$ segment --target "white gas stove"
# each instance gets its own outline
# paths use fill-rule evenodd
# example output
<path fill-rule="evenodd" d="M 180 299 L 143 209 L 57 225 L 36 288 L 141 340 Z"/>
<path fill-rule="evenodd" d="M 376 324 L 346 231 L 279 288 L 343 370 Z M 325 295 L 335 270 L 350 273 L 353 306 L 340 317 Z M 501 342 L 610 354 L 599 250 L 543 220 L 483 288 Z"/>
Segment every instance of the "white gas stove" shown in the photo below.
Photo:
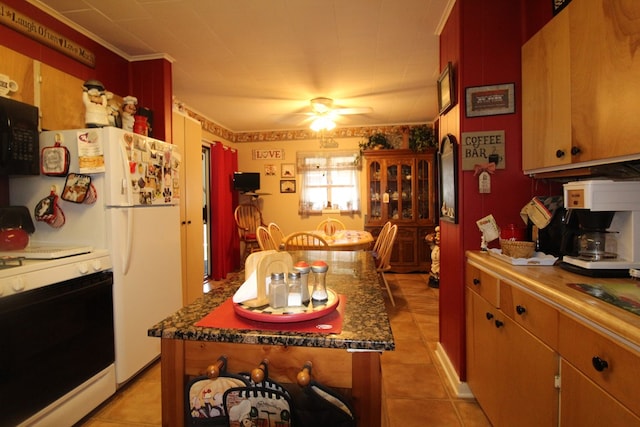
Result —
<path fill-rule="evenodd" d="M 23 251 L 12 251 L 8 253 L 4 252 L 0 254 L 0 298 L 35 289 L 94 273 L 111 269 L 112 263 L 107 249 L 95 250 L 84 247 L 48 247 L 36 246 Z"/>

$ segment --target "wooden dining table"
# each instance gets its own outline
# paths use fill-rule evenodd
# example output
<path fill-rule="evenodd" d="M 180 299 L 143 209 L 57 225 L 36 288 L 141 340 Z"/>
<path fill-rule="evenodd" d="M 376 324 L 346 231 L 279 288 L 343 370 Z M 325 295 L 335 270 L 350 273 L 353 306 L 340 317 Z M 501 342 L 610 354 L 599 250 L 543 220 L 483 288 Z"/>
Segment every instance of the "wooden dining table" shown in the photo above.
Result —
<path fill-rule="evenodd" d="M 374 240 L 372 235 L 370 232 L 361 230 L 341 230 L 337 231 L 332 235 L 326 235 L 322 230 L 315 230 L 311 232 L 322 237 L 327 241 L 330 250 L 344 250 L 348 251 L 359 250 L 367 250 L 371 247 Z"/>

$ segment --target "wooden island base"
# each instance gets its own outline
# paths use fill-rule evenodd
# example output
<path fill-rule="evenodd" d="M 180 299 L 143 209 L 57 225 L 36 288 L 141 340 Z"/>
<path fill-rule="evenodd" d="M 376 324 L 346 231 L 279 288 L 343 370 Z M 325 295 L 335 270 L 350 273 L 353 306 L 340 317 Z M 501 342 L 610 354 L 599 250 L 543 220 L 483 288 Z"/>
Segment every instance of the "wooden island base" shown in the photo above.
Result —
<path fill-rule="evenodd" d="M 264 358 L 269 360 L 269 378 L 284 383 L 295 383 L 297 374 L 308 360 L 313 363 L 312 376 L 316 381 L 331 387 L 351 389 L 351 395 L 359 426 L 379 427 L 381 423 L 381 379 L 380 352 L 372 351 L 362 351 L 350 352 L 340 349 L 270 345 L 190 341 L 162 338 L 161 343 L 162 410 L 162 426 L 184 426 L 185 386 L 190 378 L 204 373 L 207 367 L 223 355 L 228 357 L 227 372 L 251 372 Z"/>

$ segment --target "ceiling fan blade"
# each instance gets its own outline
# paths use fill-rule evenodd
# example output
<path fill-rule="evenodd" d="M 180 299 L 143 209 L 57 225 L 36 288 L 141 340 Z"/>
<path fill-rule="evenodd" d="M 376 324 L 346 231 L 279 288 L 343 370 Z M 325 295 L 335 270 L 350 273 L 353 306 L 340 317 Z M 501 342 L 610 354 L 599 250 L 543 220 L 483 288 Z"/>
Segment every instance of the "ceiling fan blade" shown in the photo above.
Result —
<path fill-rule="evenodd" d="M 368 114 L 374 111 L 371 107 L 351 107 L 349 108 L 338 108 L 331 110 L 335 113 L 341 115 L 363 114 Z"/>

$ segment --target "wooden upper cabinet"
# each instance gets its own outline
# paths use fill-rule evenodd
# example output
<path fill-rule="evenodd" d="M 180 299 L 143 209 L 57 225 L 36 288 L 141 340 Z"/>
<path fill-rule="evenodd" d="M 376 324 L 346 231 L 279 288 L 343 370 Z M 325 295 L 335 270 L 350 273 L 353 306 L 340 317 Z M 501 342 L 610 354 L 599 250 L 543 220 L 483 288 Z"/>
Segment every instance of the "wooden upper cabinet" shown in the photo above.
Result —
<path fill-rule="evenodd" d="M 522 162 L 524 171 L 541 168 L 567 165 L 571 163 L 571 121 L 569 51 L 569 21 L 567 9 L 557 16 L 527 42 L 522 49 Z"/>
<path fill-rule="evenodd" d="M 571 77 L 571 122 L 574 130 L 573 143 L 583 148 L 585 160 L 596 160 L 629 155 L 640 155 L 640 144 L 637 139 L 640 132 L 640 121 L 637 116 L 640 109 L 640 56 L 638 41 L 640 37 L 640 1 L 581 0 L 570 3 Z"/>
<path fill-rule="evenodd" d="M 635 19 L 640 13 L 640 2 L 614 2 L 606 0 L 582 0 L 571 3 L 526 43 L 522 49 L 522 87 L 523 171 L 530 172 L 562 169 L 566 166 L 628 160 L 640 157 L 640 144 L 635 140 L 640 130 L 640 121 L 636 117 L 640 107 L 640 78 L 640 58 L 637 41 L 640 36 L 640 20 Z"/>

